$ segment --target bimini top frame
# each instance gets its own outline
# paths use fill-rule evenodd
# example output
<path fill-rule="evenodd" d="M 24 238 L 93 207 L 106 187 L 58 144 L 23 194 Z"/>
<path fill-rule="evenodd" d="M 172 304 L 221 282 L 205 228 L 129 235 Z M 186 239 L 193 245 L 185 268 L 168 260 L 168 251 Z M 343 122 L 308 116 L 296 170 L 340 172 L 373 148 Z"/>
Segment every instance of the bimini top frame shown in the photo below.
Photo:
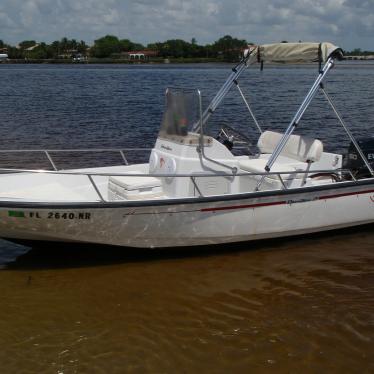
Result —
<path fill-rule="evenodd" d="M 331 98 L 325 90 L 322 82 L 331 68 L 333 68 L 335 59 L 341 60 L 343 56 L 342 49 L 330 43 L 325 42 L 323 43 L 283 43 L 269 44 L 257 46 L 250 46 L 244 53 L 242 60 L 232 70 L 231 74 L 203 113 L 199 122 L 195 124 L 193 130 L 196 131 L 203 129 L 210 116 L 211 116 L 235 83 L 238 88 L 240 93 L 246 104 L 247 108 L 249 107 L 239 86 L 238 79 L 241 74 L 246 68 L 255 63 L 261 63 L 261 65 L 266 62 L 285 63 L 317 62 L 319 65 L 319 73 L 315 81 L 297 111 L 268 161 L 265 167 L 265 171 L 270 172 L 271 168 L 282 151 L 293 132 L 296 128 L 305 112 L 320 88 L 344 129 L 355 146 L 369 171 L 374 177 L 374 172 L 365 156 L 334 105 Z M 262 132 L 251 110 L 249 110 L 252 117 L 258 129 Z M 258 185 L 258 189 L 265 177 L 264 175 Z"/>
<path fill-rule="evenodd" d="M 257 46 L 250 46 L 244 52 L 243 57 L 239 63 L 233 68 L 231 74 L 203 113 L 203 125 L 207 122 L 210 116 L 216 109 L 230 90 L 234 84 L 238 83 L 237 79 L 246 68 L 255 63 L 286 63 L 317 62 L 321 65 L 326 63 L 330 58 L 336 58 L 341 59 L 343 55 L 340 48 L 330 43 L 283 43 L 269 44 Z M 193 130 L 198 131 L 201 123 L 196 123 Z"/>

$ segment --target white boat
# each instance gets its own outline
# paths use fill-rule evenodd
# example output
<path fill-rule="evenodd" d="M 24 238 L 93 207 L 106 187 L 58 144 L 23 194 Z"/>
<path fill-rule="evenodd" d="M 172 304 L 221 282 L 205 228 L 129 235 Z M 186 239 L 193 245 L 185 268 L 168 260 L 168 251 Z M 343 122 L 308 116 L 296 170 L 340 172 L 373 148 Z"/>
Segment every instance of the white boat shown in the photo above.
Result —
<path fill-rule="evenodd" d="M 127 165 L 125 150 L 119 150 L 125 165 L 89 169 L 57 170 L 51 155 L 58 150 L 41 150 L 48 158 L 54 170 L 0 169 L 0 237 L 13 240 L 95 243 L 123 246 L 152 248 L 217 244 L 304 234 L 370 223 L 374 221 L 374 183 L 373 172 L 367 152 L 354 138 L 338 112 L 322 83 L 335 61 L 342 57 L 341 49 L 329 43 L 289 43 L 251 46 L 207 108 L 202 111 L 200 91 L 168 89 L 166 93 L 166 108 L 160 131 L 148 163 Z M 284 133 L 262 130 L 240 88 L 238 78 L 245 68 L 256 62 L 318 62 L 320 67 L 315 81 Z M 321 141 L 294 134 L 302 116 L 318 90 L 322 91 L 352 142 L 347 165 L 343 166 L 343 155 L 325 152 Z M 227 126 L 223 127 L 217 137 L 207 135 L 208 120 L 230 89 L 235 85 L 238 89 L 259 133 L 256 148 L 249 144 L 247 137 Z M 248 155 L 235 155 L 234 151 L 238 144 L 248 146 L 250 151 Z"/>

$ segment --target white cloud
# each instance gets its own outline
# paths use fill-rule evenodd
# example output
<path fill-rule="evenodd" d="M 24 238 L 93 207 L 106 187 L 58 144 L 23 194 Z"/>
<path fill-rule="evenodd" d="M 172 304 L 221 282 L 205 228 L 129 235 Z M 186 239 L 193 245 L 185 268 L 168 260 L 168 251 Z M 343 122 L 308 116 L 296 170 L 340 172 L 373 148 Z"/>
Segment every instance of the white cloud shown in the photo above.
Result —
<path fill-rule="evenodd" d="M 373 35 L 374 31 L 374 2 L 370 0 L 199 0 L 62 0 L 2 0 L 0 6 L 0 39 L 15 44 L 24 39 L 33 39 L 49 42 L 66 36 L 70 38 L 83 39 L 90 43 L 95 39 L 109 33 L 135 41 L 145 43 L 177 38 L 188 40 L 194 37 L 201 43 L 210 43 L 227 34 L 259 43 L 286 40 L 331 40 L 346 49 L 357 47 L 365 49 L 374 49 Z"/>

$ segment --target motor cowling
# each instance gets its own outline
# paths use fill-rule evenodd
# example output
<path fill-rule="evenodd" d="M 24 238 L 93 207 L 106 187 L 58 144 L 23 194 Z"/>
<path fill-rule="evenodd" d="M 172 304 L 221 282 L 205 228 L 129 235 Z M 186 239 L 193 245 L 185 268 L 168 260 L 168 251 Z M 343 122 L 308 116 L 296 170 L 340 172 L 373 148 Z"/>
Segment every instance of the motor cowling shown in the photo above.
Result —
<path fill-rule="evenodd" d="M 364 178 L 371 177 L 371 174 L 364 162 L 352 141 L 349 146 L 348 151 L 344 159 L 344 168 L 350 169 L 356 178 Z M 364 155 L 368 161 L 373 170 L 374 168 L 374 138 L 370 138 L 358 140 L 357 142 L 361 149 Z"/>

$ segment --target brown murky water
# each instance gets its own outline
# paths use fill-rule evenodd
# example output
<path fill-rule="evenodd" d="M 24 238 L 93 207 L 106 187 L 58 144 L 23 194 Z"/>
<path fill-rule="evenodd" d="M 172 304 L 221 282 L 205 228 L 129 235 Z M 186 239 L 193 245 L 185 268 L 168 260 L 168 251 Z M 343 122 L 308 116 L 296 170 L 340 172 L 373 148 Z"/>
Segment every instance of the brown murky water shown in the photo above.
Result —
<path fill-rule="evenodd" d="M 368 227 L 317 236 L 206 249 L 170 250 L 159 252 L 75 246 L 36 248 L 25 254 L 22 247 L 0 241 L 0 277 L 0 373 L 145 373 L 369 373 L 374 371 L 374 225 Z M 200 87 L 205 99 L 212 98 L 227 77 L 231 67 L 193 65 L 168 67 L 161 66 L 29 65 L 0 65 L 2 96 L 0 102 L 1 124 L 0 128 L 1 148 L 110 148 L 152 146 L 161 120 L 165 87 Z M 257 68 L 241 78 L 261 126 L 283 132 L 318 71 L 310 68 L 267 68 L 261 73 Z M 374 70 L 372 64 L 351 65 L 336 69 L 326 85 L 356 136 L 365 138 L 374 131 Z M 323 140 L 328 151 L 346 152 L 349 143 L 326 104 L 317 97 L 299 130 Z M 217 117 L 212 116 L 212 127 L 226 121 L 245 133 L 253 134 L 253 126 L 248 129 L 248 116 L 239 94 L 227 97 Z M 68 167 L 73 158 L 55 160 L 59 167 Z M 16 166 L 13 162 L 7 165 L 3 155 L 2 166 Z M 31 158 L 36 164 L 43 160 Z"/>
<path fill-rule="evenodd" d="M 64 248 L 33 249 L 19 257 L 0 271 L 0 360 L 2 373 L 120 373 L 129 372 L 181 373 L 199 372 L 222 373 L 275 372 L 350 372 L 365 373 L 374 372 L 374 226 L 294 239 L 259 242 L 236 246 L 165 252 L 135 251 L 126 254 L 123 249 L 68 246 Z"/>

